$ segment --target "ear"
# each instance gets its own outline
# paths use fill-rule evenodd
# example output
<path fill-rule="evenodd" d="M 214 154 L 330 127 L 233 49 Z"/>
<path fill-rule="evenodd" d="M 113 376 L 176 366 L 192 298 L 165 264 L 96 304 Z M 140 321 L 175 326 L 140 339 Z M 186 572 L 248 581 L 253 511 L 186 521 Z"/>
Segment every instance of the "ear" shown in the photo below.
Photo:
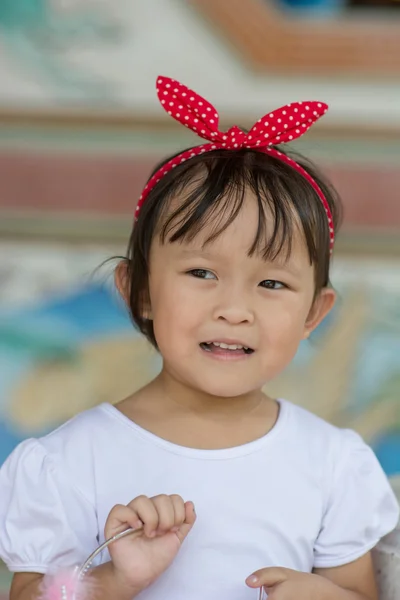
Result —
<path fill-rule="evenodd" d="M 118 264 L 115 270 L 114 275 L 114 279 L 117 290 L 127 306 L 129 307 L 130 301 L 130 280 L 127 260 L 121 260 Z M 151 308 L 150 303 L 148 299 L 148 294 L 144 292 L 143 295 L 143 313 L 142 317 L 145 319 L 152 320 Z"/>
<path fill-rule="evenodd" d="M 330 288 L 323 288 L 315 298 L 306 322 L 305 325 L 303 339 L 307 339 L 310 335 L 324 319 L 332 309 L 336 300 L 336 294 L 334 290 Z"/>
<path fill-rule="evenodd" d="M 126 304 L 129 305 L 130 291 L 130 285 L 128 271 L 128 262 L 125 260 L 121 260 L 115 269 L 114 274 L 114 281 L 117 289 L 120 295 Z"/>

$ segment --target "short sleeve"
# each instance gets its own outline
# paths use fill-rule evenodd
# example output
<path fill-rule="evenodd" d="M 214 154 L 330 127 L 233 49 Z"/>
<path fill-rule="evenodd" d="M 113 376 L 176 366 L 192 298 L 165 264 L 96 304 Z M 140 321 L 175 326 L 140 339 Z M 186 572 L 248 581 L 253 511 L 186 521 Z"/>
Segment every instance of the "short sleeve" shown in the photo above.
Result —
<path fill-rule="evenodd" d="M 344 565 L 359 558 L 374 548 L 380 539 L 395 528 L 399 519 L 399 507 L 394 493 L 373 451 L 368 447 L 356 433 L 346 430 L 342 432 L 339 456 L 334 472 L 321 529 L 314 548 L 314 566 L 318 568 L 326 568 Z"/>
<path fill-rule="evenodd" d="M 73 566 L 82 562 L 93 550 L 97 545 L 97 522 L 95 510 L 79 490 L 75 488 L 37 440 L 27 440 L 17 447 L 0 469 L 0 557 L 12 572 L 29 572 L 46 573 L 49 569 Z"/>

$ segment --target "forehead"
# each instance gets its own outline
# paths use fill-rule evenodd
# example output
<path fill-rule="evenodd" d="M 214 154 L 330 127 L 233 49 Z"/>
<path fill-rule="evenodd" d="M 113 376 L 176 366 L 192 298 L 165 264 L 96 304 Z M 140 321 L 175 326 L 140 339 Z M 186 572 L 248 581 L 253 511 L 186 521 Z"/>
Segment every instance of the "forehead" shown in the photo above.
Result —
<path fill-rule="evenodd" d="M 240 247 L 247 253 L 254 243 L 259 229 L 260 216 L 255 199 L 251 194 L 248 194 L 236 216 L 232 214 L 235 207 L 231 206 L 231 211 L 227 211 L 222 208 L 209 215 L 204 224 L 193 239 L 190 242 L 205 249 L 208 247 L 222 247 L 226 245 L 231 246 Z M 260 238 L 260 246 L 264 245 L 262 239 L 266 242 L 272 233 L 274 225 L 274 218 L 269 209 L 264 220 L 266 230 Z M 229 199 L 227 199 L 225 204 L 229 205 Z M 231 221 L 231 216 L 234 216 Z"/>
<path fill-rule="evenodd" d="M 190 216 L 183 211 L 178 218 L 172 220 L 164 241 L 164 252 L 169 246 L 175 255 L 187 255 L 191 252 L 199 252 L 232 258 L 241 255 L 258 258 L 269 259 L 273 258 L 281 262 L 305 261 L 310 262 L 307 248 L 298 217 L 294 210 L 290 213 L 289 232 L 285 232 L 282 222 L 277 222 L 272 210 L 265 202 L 261 207 L 253 191 L 246 189 L 241 203 L 234 197 L 225 196 L 218 205 L 211 207 L 202 220 L 193 221 L 192 227 L 188 227 L 186 234 L 174 240 L 174 237 L 182 226 L 190 220 Z M 170 215 L 180 208 L 182 200 L 178 198 L 173 198 L 168 211 Z M 275 235 L 275 242 L 271 244 Z"/>

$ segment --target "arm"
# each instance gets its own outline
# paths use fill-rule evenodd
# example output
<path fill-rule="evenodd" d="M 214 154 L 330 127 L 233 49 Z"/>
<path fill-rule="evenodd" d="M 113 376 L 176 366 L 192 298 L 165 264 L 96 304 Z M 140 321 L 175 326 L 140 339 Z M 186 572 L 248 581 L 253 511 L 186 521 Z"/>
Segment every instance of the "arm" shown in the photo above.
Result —
<path fill-rule="evenodd" d="M 370 552 L 354 562 L 335 568 L 315 569 L 314 573 L 332 582 L 337 590 L 337 600 L 355 600 L 378 600 L 378 593 L 372 559 Z"/>
<path fill-rule="evenodd" d="M 260 570 L 248 578 L 247 583 L 250 587 L 258 588 L 263 586 L 268 590 L 269 600 L 287 600 L 292 597 L 298 600 L 378 600 L 378 594 L 370 552 L 356 561 L 340 567 L 320 569 L 315 569 L 314 574 L 303 573 L 288 569 L 275 567 Z"/>
<path fill-rule="evenodd" d="M 191 530 L 196 519 L 193 503 L 189 502 L 185 503 L 181 497 L 176 495 L 160 495 L 150 499 L 144 496 L 137 497 L 127 506 L 117 505 L 110 512 L 105 529 L 106 540 L 112 538 L 115 534 L 128 528 L 143 529 L 142 535 L 135 537 L 127 537 L 110 546 L 109 550 L 112 561 L 91 569 L 89 577 L 93 583 L 93 594 L 90 588 L 90 596 L 92 600 L 131 600 L 155 581 L 170 565 L 179 551 L 184 540 Z M 16 573 L 13 580 L 9 600 L 39 600 L 41 596 L 41 584 L 44 576 L 37 573 Z"/>
<path fill-rule="evenodd" d="M 124 586 L 116 577 L 114 572 L 112 563 L 109 562 L 92 569 L 90 577 L 95 583 L 94 594 L 91 594 L 91 600 L 108 600 L 112 598 L 115 600 L 131 600 L 142 590 L 138 589 L 136 593 L 132 588 Z M 43 575 L 35 573 L 16 573 L 13 578 L 10 593 L 10 600 L 37 600 L 40 596 L 40 589 L 43 579 Z"/>

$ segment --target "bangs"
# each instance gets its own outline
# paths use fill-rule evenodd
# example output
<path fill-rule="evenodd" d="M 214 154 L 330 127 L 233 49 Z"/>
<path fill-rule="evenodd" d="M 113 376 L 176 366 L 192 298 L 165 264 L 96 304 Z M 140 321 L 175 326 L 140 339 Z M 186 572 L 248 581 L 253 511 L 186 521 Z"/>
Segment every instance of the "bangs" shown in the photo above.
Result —
<path fill-rule="evenodd" d="M 250 192 L 257 204 L 258 220 L 253 242 L 249 250 L 249 256 L 257 253 L 266 260 L 273 260 L 280 254 L 287 260 L 291 254 L 293 237 L 299 230 L 304 236 L 311 264 L 317 260 L 318 234 L 317 223 L 321 227 L 321 201 L 305 179 L 293 169 L 281 161 L 264 153 L 246 150 L 229 152 L 225 150 L 212 152 L 194 158 L 174 171 L 172 181 L 164 181 L 167 188 L 160 210 L 157 229 L 162 243 L 192 241 L 207 228 L 207 235 L 203 245 L 211 243 L 233 223 L 243 208 Z M 327 229 L 327 219 L 323 211 L 322 220 Z M 317 199 L 310 200 L 311 191 Z"/>

